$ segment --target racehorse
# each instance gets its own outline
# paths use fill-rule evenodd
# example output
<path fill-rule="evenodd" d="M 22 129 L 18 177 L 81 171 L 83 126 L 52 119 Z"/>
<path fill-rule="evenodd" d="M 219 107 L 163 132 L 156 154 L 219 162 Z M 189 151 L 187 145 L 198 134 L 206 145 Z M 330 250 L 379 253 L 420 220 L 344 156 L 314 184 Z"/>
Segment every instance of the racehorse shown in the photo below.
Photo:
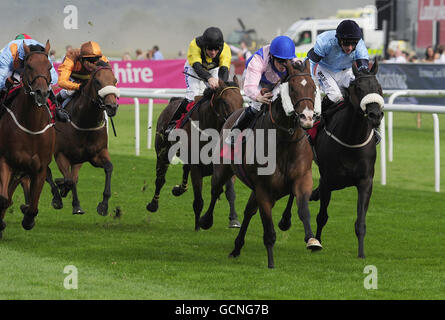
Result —
<path fill-rule="evenodd" d="M 239 256 L 250 220 L 259 207 L 264 232 L 263 239 L 267 252 L 269 268 L 274 268 L 273 249 L 276 237 L 272 219 L 272 209 L 276 201 L 282 197 L 291 194 L 296 196 L 299 216 L 304 225 L 306 248 L 313 250 L 318 250 L 322 247 L 313 235 L 310 224 L 310 215 L 308 203 L 312 190 L 312 155 L 311 148 L 306 137 L 305 129 L 313 126 L 313 120 L 315 93 L 316 88 L 310 74 L 310 63 L 292 63 L 288 61 L 286 67 L 289 74 L 280 85 L 280 95 L 271 104 L 264 106 L 253 127 L 252 139 L 258 137 L 260 128 L 264 130 L 264 138 L 271 133 L 276 133 L 276 140 L 271 142 L 264 140 L 264 154 L 270 152 L 272 146 L 276 146 L 276 167 L 272 174 L 262 175 L 258 173 L 261 166 L 257 160 L 252 164 L 247 164 L 247 152 L 242 158 L 242 164 L 231 163 L 226 165 L 222 159 L 220 164 L 215 164 L 212 179 L 211 203 L 206 213 L 200 218 L 200 226 L 204 229 L 210 228 L 213 223 L 213 212 L 216 201 L 221 192 L 221 188 L 224 183 L 234 172 L 240 180 L 250 187 L 252 191 L 244 212 L 244 218 L 238 235 L 235 241 L 235 247 L 229 256 L 234 257 Z M 242 112 L 236 111 L 224 125 L 223 130 L 230 128 Z M 220 138 L 223 151 L 220 157 L 224 157 L 224 148 L 229 146 Z M 254 141 L 257 149 L 259 141 Z M 246 146 L 249 141 L 246 136 Z"/>
<path fill-rule="evenodd" d="M 20 181 L 24 189 L 26 204 L 21 206 L 21 210 L 24 215 L 22 225 L 25 230 L 31 230 L 35 224 L 35 218 L 38 213 L 38 203 L 45 180 L 47 168 L 52 158 L 54 147 L 54 130 L 50 112 L 47 106 L 47 101 L 50 93 L 51 73 L 51 64 L 48 58 L 48 53 L 50 49 L 49 39 L 42 52 L 40 46 L 27 46 L 24 42 L 24 70 L 19 91 L 9 107 L 2 105 L 2 111 L 3 115 L 0 120 L 0 238 L 6 226 L 4 221 L 6 209 L 12 204 L 12 196 Z"/>
<path fill-rule="evenodd" d="M 320 200 L 320 208 L 317 217 L 317 228 L 316 237 L 321 243 L 321 233 L 328 219 L 327 209 L 331 198 L 332 191 L 352 186 L 356 187 L 358 192 L 357 207 L 357 218 L 355 224 L 355 232 L 358 239 L 358 258 L 364 258 L 364 238 L 366 230 L 365 218 L 372 193 L 374 170 L 376 155 L 376 141 L 374 137 L 374 131 L 379 127 L 383 114 L 383 104 L 382 89 L 376 77 L 378 70 L 378 64 L 376 60 L 370 71 L 358 71 L 354 63 L 352 67 L 355 80 L 350 83 L 343 103 L 336 107 L 336 111 L 327 121 L 325 127 L 318 131 L 315 142 L 315 149 L 319 165 L 320 179 L 319 185 L 312 193 L 311 200 Z M 286 230 L 290 227 L 290 208 L 291 200 L 290 198 L 281 223 Z"/>
<path fill-rule="evenodd" d="M 226 119 L 235 111 L 243 107 L 243 98 L 240 92 L 238 80 L 235 76 L 232 82 L 227 82 L 219 81 L 219 86 L 216 90 L 206 89 L 201 99 L 196 102 L 199 106 L 191 110 L 190 120 L 195 121 L 199 121 L 199 128 L 193 128 L 200 131 L 211 128 L 215 129 L 219 132 Z M 165 182 L 165 176 L 170 162 L 168 158 L 168 152 L 173 143 L 166 137 L 164 133 L 168 125 L 173 114 L 181 102 L 181 99 L 172 99 L 160 115 L 157 124 L 157 130 L 155 142 L 155 147 L 157 155 L 156 171 L 155 192 L 153 199 L 146 207 L 148 211 L 155 212 L 158 208 L 158 204 L 161 190 Z M 211 175 L 213 169 L 212 164 L 194 163 L 190 161 L 191 151 L 188 156 L 188 164 L 184 165 L 183 169 L 182 190 L 174 190 L 181 188 L 178 186 L 174 188 L 173 193 L 178 195 L 184 192 L 184 187 L 187 182 L 189 171 L 191 175 L 194 197 L 193 207 L 195 216 L 195 230 L 199 231 L 199 218 L 203 207 L 202 190 L 202 181 L 203 177 Z M 228 188 L 232 190 L 230 193 L 226 193 L 231 207 L 231 212 L 234 213 L 234 195 L 232 182 L 228 181 Z M 189 121 L 183 127 L 188 137 L 188 146 L 191 146 L 191 122 Z M 201 150 L 205 142 L 200 142 L 199 150 Z"/>
<path fill-rule="evenodd" d="M 57 123 L 56 128 L 55 159 L 59 169 L 63 175 L 64 179 L 56 179 L 56 184 L 53 183 L 51 170 L 48 170 L 47 180 L 51 187 L 53 197 L 52 204 L 55 209 L 59 209 L 63 207 L 62 197 L 66 197 L 69 191 L 72 191 L 72 214 L 85 214 L 84 210 L 81 208 L 77 192 L 78 174 L 83 163 L 88 161 L 95 167 L 103 167 L 105 174 L 105 185 L 102 202 L 97 205 L 97 213 L 103 216 L 108 215 L 108 202 L 111 195 L 111 178 L 113 167 L 109 154 L 107 144 L 108 140 L 107 125 L 104 110 L 109 118 L 116 115 L 118 107 L 117 100 L 119 92 L 116 86 L 117 81 L 110 66 L 106 63 L 99 60 L 96 64 L 90 78 L 86 83 L 82 84 L 80 89 L 66 105 L 65 109 L 69 112 L 71 121 L 64 123 Z"/>

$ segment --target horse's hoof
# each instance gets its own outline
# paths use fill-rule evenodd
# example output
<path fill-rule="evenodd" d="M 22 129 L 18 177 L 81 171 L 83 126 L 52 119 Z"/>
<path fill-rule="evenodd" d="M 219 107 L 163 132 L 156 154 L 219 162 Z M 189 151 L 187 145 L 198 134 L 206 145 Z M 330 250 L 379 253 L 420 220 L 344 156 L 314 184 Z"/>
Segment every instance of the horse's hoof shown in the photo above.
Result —
<path fill-rule="evenodd" d="M 322 246 L 320 242 L 315 238 L 311 238 L 307 241 L 306 248 L 311 250 L 314 251 L 318 251 L 322 249 Z"/>
<path fill-rule="evenodd" d="M 6 228 L 6 224 L 2 219 L 0 222 L 0 234 L 1 232 L 2 231 Z"/>
<path fill-rule="evenodd" d="M 240 228 L 241 226 L 240 221 L 239 223 L 238 219 L 231 219 L 229 222 L 228 228 Z"/>
<path fill-rule="evenodd" d="M 102 202 L 98 204 L 97 209 L 98 214 L 102 216 L 107 216 L 108 214 L 108 204 L 106 204 Z"/>
<path fill-rule="evenodd" d="M 61 199 L 59 199 L 53 198 L 52 203 L 52 207 L 57 210 L 62 209 L 63 207 L 63 203 Z"/>
<path fill-rule="evenodd" d="M 187 187 L 184 187 L 180 185 L 175 185 L 177 186 L 174 186 L 172 190 L 172 194 L 175 196 L 179 196 L 183 194 L 183 193 L 187 191 Z"/>
<path fill-rule="evenodd" d="M 230 258 L 235 258 L 239 257 L 240 253 L 239 251 L 234 250 L 227 256 Z"/>
<path fill-rule="evenodd" d="M 72 214 L 75 215 L 82 215 L 86 212 L 79 206 L 74 208 L 73 207 Z"/>
<path fill-rule="evenodd" d="M 199 225 L 202 229 L 206 230 L 211 228 L 213 224 L 213 217 L 211 218 L 205 218 L 205 216 L 203 216 L 199 221 Z"/>
<path fill-rule="evenodd" d="M 278 224 L 278 225 L 280 229 L 280 230 L 285 231 L 289 230 L 291 226 L 291 222 L 290 220 L 288 221 L 284 221 L 282 218 Z"/>
<path fill-rule="evenodd" d="M 29 215 L 25 215 L 22 221 L 22 227 L 26 230 L 30 230 L 34 227 L 35 223 L 34 217 L 30 217 Z"/>
<path fill-rule="evenodd" d="M 148 205 L 147 203 L 146 209 L 151 212 L 156 212 L 158 210 L 159 204 L 158 206 L 158 201 L 153 201 L 155 200 L 151 201 Z"/>

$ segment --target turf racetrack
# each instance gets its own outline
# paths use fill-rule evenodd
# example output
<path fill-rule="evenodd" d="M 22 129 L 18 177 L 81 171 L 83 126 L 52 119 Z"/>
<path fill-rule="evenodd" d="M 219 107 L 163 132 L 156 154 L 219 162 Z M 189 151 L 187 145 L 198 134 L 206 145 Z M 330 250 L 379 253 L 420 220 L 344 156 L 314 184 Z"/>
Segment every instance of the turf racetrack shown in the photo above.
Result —
<path fill-rule="evenodd" d="M 210 230 L 194 232 L 194 226 L 191 189 L 179 198 L 170 195 L 172 186 L 180 182 L 181 166 L 170 166 L 165 186 L 161 194 L 159 211 L 151 214 L 144 208 L 153 196 L 155 172 L 155 151 L 146 149 L 146 104 L 141 109 L 141 156 L 134 156 L 134 106 L 121 106 L 114 120 L 118 137 L 114 137 L 110 128 L 110 153 L 114 167 L 109 213 L 106 218 L 96 214 L 96 206 L 101 199 L 104 186 L 104 171 L 85 163 L 80 172 L 78 188 L 80 202 L 86 214 L 82 216 L 71 215 L 71 193 L 64 200 L 64 209 L 57 211 L 50 206 L 51 196 L 49 185 L 45 185 L 40 201 L 39 212 L 34 229 L 29 231 L 22 230 L 19 206 L 23 201 L 23 192 L 19 187 L 14 196 L 14 205 L 5 213 L 7 226 L 0 241 L 0 299 L 445 299 L 444 198 L 445 158 L 441 159 L 442 192 L 434 193 L 434 170 L 432 117 L 428 114 L 422 115 L 422 128 L 416 129 L 416 114 L 394 113 L 394 162 L 388 163 L 387 186 L 380 185 L 380 161 L 378 156 L 372 197 L 366 221 L 365 259 L 357 259 L 357 241 L 354 231 L 356 190 L 351 188 L 333 193 L 329 209 L 329 220 L 323 232 L 323 251 L 312 253 L 305 249 L 303 228 L 294 206 L 291 229 L 283 233 L 277 226 L 287 199 L 276 202 L 273 215 L 277 238 L 275 246 L 275 269 L 268 269 L 266 252 L 262 238 L 262 224 L 258 213 L 252 220 L 246 236 L 246 242 L 239 258 L 228 259 L 239 229 L 228 229 L 228 204 L 223 194 L 216 207 L 214 225 Z M 236 205 L 240 220 L 249 194 L 248 190 L 238 179 L 235 186 L 237 194 Z M 78 272 L 78 288 L 69 290 L 63 285 L 69 273 L 64 273 L 64 267 L 74 265 Z M 372 284 L 378 289 L 366 289 L 364 284 L 371 283 L 364 268 L 371 265 L 376 267 Z M 204 213 L 210 200 L 210 177 L 204 180 Z M 312 228 L 315 233 L 318 203 L 310 202 Z M 444 116 L 440 116 L 441 130 L 441 150 L 445 150 Z M 55 178 L 61 177 L 53 160 L 51 164 Z M 165 105 L 155 105 L 155 120 Z M 314 163 L 314 186 L 317 185 L 318 171 Z M 117 206 L 122 210 L 118 218 L 113 211 Z"/>

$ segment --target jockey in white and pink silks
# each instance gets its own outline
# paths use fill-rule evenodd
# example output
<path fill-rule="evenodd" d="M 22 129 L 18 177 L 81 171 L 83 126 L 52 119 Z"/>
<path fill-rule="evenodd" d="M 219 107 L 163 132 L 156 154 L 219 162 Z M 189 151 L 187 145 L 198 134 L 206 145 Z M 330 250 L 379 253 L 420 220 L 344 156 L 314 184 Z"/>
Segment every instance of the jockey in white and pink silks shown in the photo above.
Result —
<path fill-rule="evenodd" d="M 270 103 L 277 97 L 280 90 L 279 82 L 287 77 L 286 62 L 290 60 L 296 61 L 295 50 L 295 45 L 289 37 L 285 36 L 279 36 L 274 38 L 270 45 L 266 45 L 254 53 L 246 62 L 246 68 L 243 75 L 243 88 L 245 95 L 249 98 L 248 102 L 249 106 L 245 109 L 232 128 L 233 134 L 229 135 L 225 142 L 229 143 L 233 143 L 235 139 L 235 134 L 234 129 L 238 129 L 241 131 L 246 128 L 257 112 L 259 112 L 262 105 Z"/>

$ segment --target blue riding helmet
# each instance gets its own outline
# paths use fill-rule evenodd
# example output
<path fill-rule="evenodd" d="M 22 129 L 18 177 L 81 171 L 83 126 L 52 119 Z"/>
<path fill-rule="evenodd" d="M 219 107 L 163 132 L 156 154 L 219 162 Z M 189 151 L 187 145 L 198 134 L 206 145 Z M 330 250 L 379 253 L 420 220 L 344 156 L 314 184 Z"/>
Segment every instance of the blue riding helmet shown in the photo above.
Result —
<path fill-rule="evenodd" d="M 291 59 L 296 58 L 295 51 L 295 46 L 293 42 L 289 37 L 285 36 L 278 36 L 272 40 L 270 47 L 270 54 L 275 57 L 277 58 L 284 59 Z"/>
<path fill-rule="evenodd" d="M 362 32 L 359 26 L 355 21 L 351 20 L 343 20 L 338 26 L 336 30 L 336 37 L 339 39 L 343 39 L 360 40 L 362 37 Z"/>

